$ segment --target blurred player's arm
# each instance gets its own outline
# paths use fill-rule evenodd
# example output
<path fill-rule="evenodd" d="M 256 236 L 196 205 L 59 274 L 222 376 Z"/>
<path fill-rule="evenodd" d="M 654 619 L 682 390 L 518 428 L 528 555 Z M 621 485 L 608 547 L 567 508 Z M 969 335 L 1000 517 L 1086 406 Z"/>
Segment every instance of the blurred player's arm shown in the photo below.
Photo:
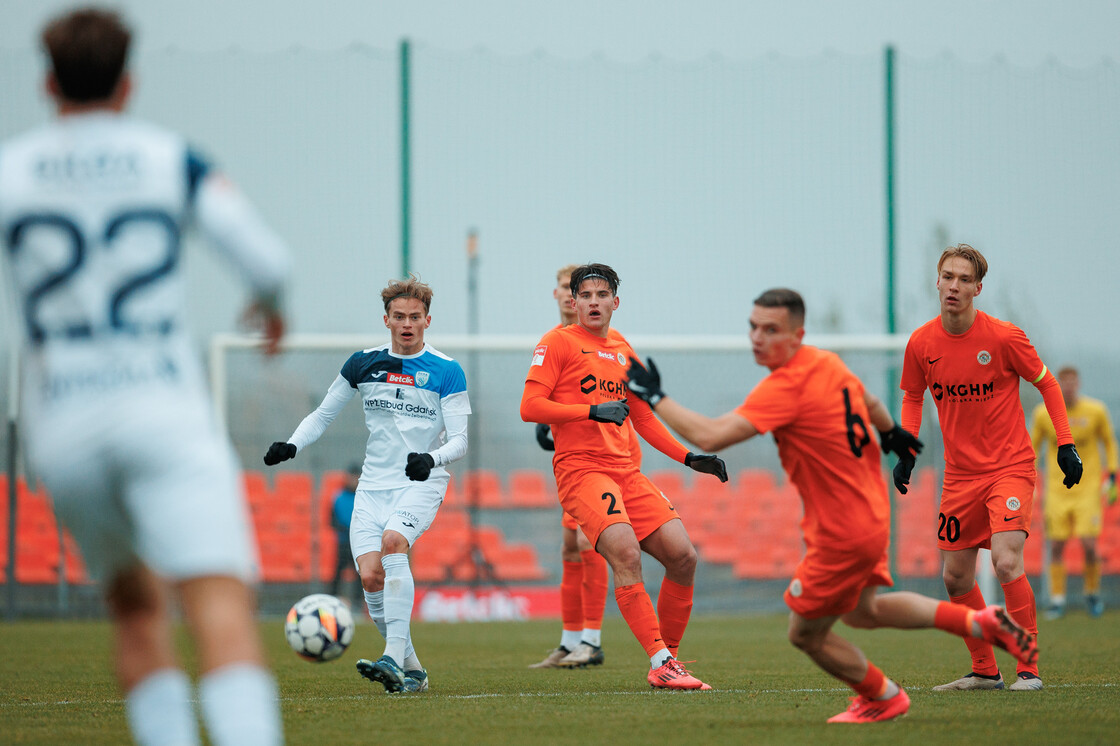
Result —
<path fill-rule="evenodd" d="M 649 408 L 657 413 L 671 429 L 687 441 L 704 451 L 714 452 L 757 435 L 759 431 L 747 420 L 733 411 L 716 418 L 711 418 L 691 410 L 667 397 L 661 387 L 660 374 L 652 359 L 647 359 L 647 365 L 642 365 L 637 356 L 631 356 L 627 384 L 628 390 Z M 639 429 L 639 433 L 649 442 L 649 438 Z M 637 409 L 634 420 L 637 427 Z"/>
<path fill-rule="evenodd" d="M 657 415 L 682 438 L 705 452 L 717 452 L 725 448 L 756 436 L 759 432 L 751 422 L 734 411 L 712 418 L 689 409 L 667 396 L 663 396 L 656 408 Z"/>
<path fill-rule="evenodd" d="M 1042 462 L 1043 448 L 1047 440 L 1046 436 L 1045 419 L 1047 416 L 1044 404 L 1033 409 L 1030 433 L 1031 443 L 1036 455 L 1036 460 Z"/>
<path fill-rule="evenodd" d="M 252 288 L 253 297 L 241 319 L 261 329 L 265 337 L 266 352 L 275 353 L 285 328 L 282 307 L 282 291 L 290 273 L 291 263 L 287 247 L 277 234 L 266 224 L 249 201 L 226 177 L 215 171 L 202 159 L 193 154 L 188 159 L 189 182 L 193 191 L 195 215 L 200 230 L 237 268 L 243 278 Z"/>
<path fill-rule="evenodd" d="M 1109 505 L 1115 504 L 1118 496 L 1117 473 L 1120 468 L 1120 452 L 1118 452 L 1118 443 L 1108 410 L 1102 404 L 1101 411 L 1099 437 L 1105 448 L 1106 464 L 1108 475 L 1105 493 Z"/>
<path fill-rule="evenodd" d="M 333 421 L 352 397 L 356 391 L 343 376 L 339 375 L 330 386 L 321 404 L 304 419 L 286 442 L 274 442 L 265 457 L 265 465 L 272 465 L 294 457 L 298 451 L 316 441 Z"/>

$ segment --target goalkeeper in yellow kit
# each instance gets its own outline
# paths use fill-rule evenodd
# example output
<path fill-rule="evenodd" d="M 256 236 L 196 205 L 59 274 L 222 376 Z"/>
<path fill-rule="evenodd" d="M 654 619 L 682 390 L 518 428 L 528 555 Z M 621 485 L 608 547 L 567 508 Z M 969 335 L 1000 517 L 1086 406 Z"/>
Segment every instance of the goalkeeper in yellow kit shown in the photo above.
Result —
<path fill-rule="evenodd" d="M 1065 402 L 1074 442 L 1083 461 L 1083 477 L 1079 484 L 1067 490 L 1063 487 L 1061 471 L 1050 469 L 1046 481 L 1044 507 L 1046 534 L 1050 544 L 1050 603 L 1047 614 L 1051 618 L 1061 617 L 1065 610 L 1067 576 L 1063 558 L 1066 543 L 1072 536 L 1080 539 L 1084 552 L 1084 590 L 1090 615 L 1096 617 L 1103 613 L 1104 605 L 1100 597 L 1101 561 L 1096 545 L 1102 526 L 1102 446 L 1105 455 L 1107 480 L 1103 487 L 1110 505 L 1117 500 L 1118 447 L 1108 410 L 1101 401 L 1079 395 L 1080 379 L 1076 368 L 1067 366 L 1059 371 L 1057 377 Z M 1040 404 L 1033 412 L 1031 436 L 1036 453 L 1041 457 L 1041 447 L 1046 444 L 1052 449 L 1057 448 L 1055 432 L 1044 406 Z"/>

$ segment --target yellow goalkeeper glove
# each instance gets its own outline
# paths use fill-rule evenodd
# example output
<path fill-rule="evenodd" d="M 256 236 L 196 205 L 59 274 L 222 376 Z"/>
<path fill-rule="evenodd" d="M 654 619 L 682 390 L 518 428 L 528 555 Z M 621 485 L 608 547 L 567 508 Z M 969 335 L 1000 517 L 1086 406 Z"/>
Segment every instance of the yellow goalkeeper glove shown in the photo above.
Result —
<path fill-rule="evenodd" d="M 1117 501 L 1118 496 L 1117 477 L 1117 472 L 1111 472 L 1108 477 L 1105 493 L 1108 506 L 1114 505 Z"/>

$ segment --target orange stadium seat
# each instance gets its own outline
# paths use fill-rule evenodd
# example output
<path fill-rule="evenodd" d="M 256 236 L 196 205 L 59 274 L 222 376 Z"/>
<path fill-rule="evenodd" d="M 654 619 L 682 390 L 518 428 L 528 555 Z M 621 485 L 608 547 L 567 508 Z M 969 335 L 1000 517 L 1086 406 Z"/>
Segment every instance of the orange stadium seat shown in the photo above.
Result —
<path fill-rule="evenodd" d="M 460 487 L 462 479 L 455 474 L 450 474 L 450 478 L 441 508 L 441 513 L 449 508 L 461 508 L 466 506 L 465 498 L 462 493 Z"/>
<path fill-rule="evenodd" d="M 469 506 L 473 505 L 477 507 L 495 509 L 507 507 L 506 500 L 499 475 L 495 471 L 487 469 L 480 469 L 464 473 L 460 488 L 464 503 Z"/>
<path fill-rule="evenodd" d="M 733 481 L 734 488 L 749 494 L 757 492 L 765 493 L 777 489 L 777 483 L 772 472 L 764 469 L 748 469 L 739 470 Z"/>
<path fill-rule="evenodd" d="M 679 501 L 688 489 L 685 475 L 682 470 L 672 469 L 651 471 L 648 475 L 651 482 L 675 505 L 675 501 Z"/>
<path fill-rule="evenodd" d="M 552 474 L 533 469 L 515 469 L 509 473 L 509 501 L 510 507 L 519 508 L 554 508 L 559 505 Z"/>
<path fill-rule="evenodd" d="M 542 580 L 548 577 L 548 573 L 540 566 L 536 549 L 532 544 L 524 543 L 502 545 L 500 550 L 491 561 L 496 579 L 510 581 L 531 581 Z"/>

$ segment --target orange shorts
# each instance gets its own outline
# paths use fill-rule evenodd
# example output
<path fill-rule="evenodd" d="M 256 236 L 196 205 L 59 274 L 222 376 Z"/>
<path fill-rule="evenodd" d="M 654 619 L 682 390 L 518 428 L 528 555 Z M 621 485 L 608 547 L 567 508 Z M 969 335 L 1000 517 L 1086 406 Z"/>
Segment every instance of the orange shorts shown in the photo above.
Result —
<path fill-rule="evenodd" d="M 951 551 L 973 548 L 990 548 L 992 534 L 1004 531 L 1019 530 L 1029 533 L 1035 488 L 1035 472 L 1033 467 L 1011 471 L 1001 471 L 985 475 L 945 476 L 941 498 L 938 521 L 938 549 Z"/>
<path fill-rule="evenodd" d="M 579 526 L 578 522 L 568 512 L 564 511 L 562 514 L 562 526 L 564 529 L 577 530 Z"/>
<path fill-rule="evenodd" d="M 863 590 L 870 586 L 892 586 L 893 581 L 889 571 L 889 528 L 858 543 L 845 546 L 810 546 L 798 566 L 783 598 L 790 609 L 807 620 L 830 616 L 841 616 L 856 608 Z"/>
<path fill-rule="evenodd" d="M 627 523 L 632 526 L 639 541 L 643 540 L 667 522 L 680 517 L 669 501 L 649 479 L 631 466 L 616 469 L 603 467 L 579 468 L 556 472 L 560 503 L 565 512 L 572 517 L 595 547 L 602 530 L 616 523 Z"/>

